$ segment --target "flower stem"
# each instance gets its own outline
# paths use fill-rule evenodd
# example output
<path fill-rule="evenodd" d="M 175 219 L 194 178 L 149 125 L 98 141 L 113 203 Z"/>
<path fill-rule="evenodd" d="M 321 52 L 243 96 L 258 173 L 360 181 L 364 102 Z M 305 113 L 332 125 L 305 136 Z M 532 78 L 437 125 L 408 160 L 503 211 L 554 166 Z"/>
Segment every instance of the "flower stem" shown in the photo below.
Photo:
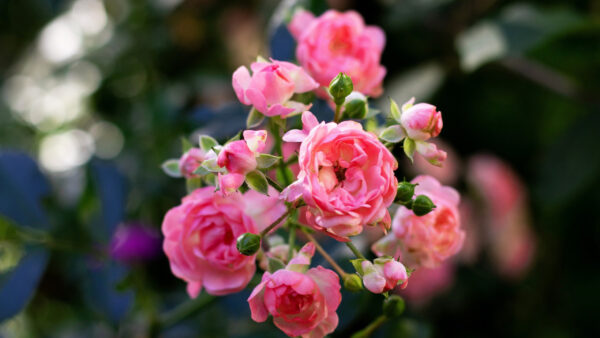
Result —
<path fill-rule="evenodd" d="M 313 242 L 317 250 L 328 262 L 337 272 L 341 277 L 343 280 L 347 274 L 333 259 L 321 246 L 316 240 L 310 233 L 305 233 L 305 234 L 310 241 Z"/>
<path fill-rule="evenodd" d="M 290 222 L 289 224 L 288 222 L 289 230 L 288 244 L 289 248 L 288 255 L 288 260 L 290 260 L 293 255 L 295 243 L 296 233 L 296 226 Z"/>
<path fill-rule="evenodd" d="M 276 226 L 282 221 L 286 218 L 291 214 L 291 212 L 295 210 L 295 208 L 288 208 L 288 210 L 275 221 L 262 231 L 260 232 L 260 236 L 261 238 L 265 236 L 267 234 Z"/>
<path fill-rule="evenodd" d="M 384 323 L 386 322 L 388 318 L 384 315 L 380 315 L 380 316 L 376 318 L 373 322 L 363 329 L 355 333 L 350 337 L 354 338 L 364 338 L 368 337 L 378 328 Z"/>
<path fill-rule="evenodd" d="M 345 243 L 348 247 L 354 254 L 357 258 L 362 259 L 366 259 L 362 254 L 354 245 L 350 240 L 349 242 L 345 242 Z"/>
<path fill-rule="evenodd" d="M 334 122 L 339 123 L 341 118 L 341 109 L 342 105 L 340 104 L 341 105 L 336 104 L 335 112 L 334 117 Z"/>
<path fill-rule="evenodd" d="M 275 141 L 274 147 L 277 154 L 281 158 L 278 162 L 278 170 L 283 180 L 284 186 L 288 186 L 291 183 L 288 178 L 286 172 L 286 164 L 284 163 L 283 156 L 282 145 L 280 133 L 280 128 L 278 123 L 271 118 L 269 122 L 270 123 L 271 131 L 273 134 Z"/>

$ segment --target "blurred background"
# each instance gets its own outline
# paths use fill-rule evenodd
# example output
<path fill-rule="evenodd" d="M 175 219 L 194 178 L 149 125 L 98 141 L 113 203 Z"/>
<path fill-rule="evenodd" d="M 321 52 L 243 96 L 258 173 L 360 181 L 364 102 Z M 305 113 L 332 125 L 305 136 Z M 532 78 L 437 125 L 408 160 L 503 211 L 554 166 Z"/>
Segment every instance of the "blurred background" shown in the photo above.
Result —
<path fill-rule="evenodd" d="M 231 86 L 231 73 L 241 64 L 247 65 L 259 55 L 293 61 L 295 42 L 284 26 L 296 1 L 137 0 L 4 0 L 0 4 L 0 337 L 148 337 L 283 337 L 271 324 L 252 323 L 246 301 L 250 290 L 217 299 L 204 295 L 189 303 L 183 283 L 172 275 L 161 249 L 160 225 L 164 215 L 185 193 L 185 182 L 165 176 L 159 167 L 163 161 L 181 155 L 181 138 L 204 133 L 223 141 L 244 128 L 248 109 L 237 101 Z M 438 106 L 444 117 L 441 147 L 450 152 L 447 166 L 439 171 L 422 163 L 402 163 L 398 177 L 429 173 L 462 191 L 462 221 L 469 235 L 460 255 L 437 270 L 416 272 L 406 290 L 407 312 L 401 319 L 383 325 L 376 337 L 598 337 L 600 219 L 596 213 L 600 199 L 600 0 L 557 1 L 443 0 L 313 1 L 300 3 L 318 15 L 329 8 L 358 10 L 369 24 L 381 26 L 388 37 L 381 63 L 388 68 L 383 97 L 370 104 L 387 113 L 388 96 L 401 103 L 413 96 Z M 336 337 L 346 337 L 367 324 L 380 313 L 380 297 L 344 292 Z M 324 119 L 332 116 L 326 105 L 317 103 L 313 110 Z M 330 241 L 326 243 L 340 259 L 350 254 Z M 368 248 L 368 235 L 359 244 Z"/>

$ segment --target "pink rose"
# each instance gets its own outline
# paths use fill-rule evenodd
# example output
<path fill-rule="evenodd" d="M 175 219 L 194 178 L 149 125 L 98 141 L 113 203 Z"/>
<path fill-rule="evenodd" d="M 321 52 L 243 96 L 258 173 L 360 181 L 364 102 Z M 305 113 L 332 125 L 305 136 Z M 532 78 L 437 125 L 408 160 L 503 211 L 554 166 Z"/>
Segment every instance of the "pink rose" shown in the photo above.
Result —
<path fill-rule="evenodd" d="M 376 97 L 382 94 L 382 82 L 387 70 L 379 63 L 385 43 L 385 34 L 379 27 L 371 26 L 366 26 L 360 14 L 354 11 L 350 11 L 343 13 L 333 10 L 329 10 L 317 18 L 307 11 L 297 10 L 289 25 L 289 29 L 297 41 L 296 55 L 299 62 L 315 79 L 322 86 L 327 87 L 332 79 L 342 71 L 351 77 L 355 90 L 369 96 Z"/>
<path fill-rule="evenodd" d="M 365 287 L 370 291 L 377 294 L 389 291 L 395 288 L 398 284 L 402 284 L 408 280 L 407 272 L 403 264 L 391 258 L 378 258 L 374 260 L 374 264 L 367 260 L 362 261 L 361 265 L 363 272 L 363 282 Z"/>
<path fill-rule="evenodd" d="M 187 290 L 190 297 L 195 298 L 204 286 L 209 294 L 222 295 L 240 291 L 248 284 L 255 272 L 254 256 L 244 256 L 236 249 L 236 239 L 246 232 L 257 233 L 268 226 L 266 220 L 260 223 L 253 219 L 249 210 L 269 201 L 277 201 L 277 196 L 269 197 L 262 195 L 263 200 L 253 194 L 247 196 L 236 193 L 226 196 L 214 191 L 214 187 L 207 187 L 196 190 L 182 199 L 182 204 L 169 210 L 164 219 L 162 226 L 164 237 L 163 248 L 169 260 L 173 274 L 187 282 Z M 272 217 L 279 216 L 275 207 Z"/>
<path fill-rule="evenodd" d="M 348 240 L 347 237 L 361 234 L 364 225 L 380 225 L 387 229 L 391 221 L 387 208 L 394 200 L 398 183 L 394 173 L 397 168 L 397 162 L 391 153 L 378 139 L 374 134 L 364 131 L 359 123 L 352 121 L 345 121 L 338 124 L 332 122 L 319 124 L 312 113 L 305 111 L 302 117 L 303 130 L 291 130 L 283 136 L 286 142 L 301 142 L 298 161 L 300 170 L 297 181 L 284 190 L 282 196 L 289 201 L 294 200 L 302 196 L 307 205 L 301 215 L 307 224 L 339 240 Z"/>
<path fill-rule="evenodd" d="M 496 267 L 501 274 L 509 278 L 519 278 L 526 272 L 533 260 L 536 248 L 536 238 L 531 226 L 526 189 L 516 173 L 506 164 L 499 159 L 491 155 L 476 155 L 469 161 L 468 174 L 469 183 L 479 192 L 482 199 L 484 209 L 483 220 L 487 240 L 491 247 L 491 257 Z"/>
<path fill-rule="evenodd" d="M 285 269 L 278 270 L 273 273 L 265 272 L 259 285 L 257 285 L 248 299 L 252 319 L 257 322 L 264 322 L 271 315 L 276 326 L 289 336 L 316 337 L 322 337 L 334 331 L 338 324 L 338 317 L 336 311 L 341 301 L 340 285 L 338 276 L 332 271 L 319 266 L 308 270 L 315 248 L 312 243 L 308 243 L 300 251 L 298 255 L 289 262 Z"/>
<path fill-rule="evenodd" d="M 440 134 L 443 124 L 441 112 L 437 111 L 435 106 L 425 103 L 420 103 L 413 105 L 411 105 L 408 109 L 403 110 L 400 121 L 408 137 L 416 141 L 425 141 Z"/>
<path fill-rule="evenodd" d="M 198 177 L 198 175 L 195 175 L 194 172 L 202 163 L 206 159 L 206 155 L 202 149 L 198 148 L 191 148 L 184 154 L 182 156 L 179 161 L 179 166 L 181 174 L 186 178 L 191 178 Z"/>
<path fill-rule="evenodd" d="M 437 207 L 433 211 L 423 216 L 416 216 L 413 211 L 403 206 L 400 206 L 393 220 L 392 226 L 393 232 L 374 244 L 373 251 L 378 255 L 400 256 L 402 261 L 407 263 L 411 267 L 423 267 L 432 268 L 437 266 L 460 250 L 466 234 L 460 229 L 460 219 L 458 207 L 460 197 L 457 191 L 450 187 L 443 186 L 434 178 L 430 176 L 418 176 L 411 182 L 418 184 L 415 189 L 415 195 L 427 195 Z"/>
<path fill-rule="evenodd" d="M 294 93 L 302 93 L 310 91 L 318 87 L 317 83 L 300 67 L 288 62 L 272 60 L 269 62 L 255 62 L 251 64 L 252 77 L 246 67 L 241 66 L 233 73 L 232 84 L 235 92 L 239 100 L 244 104 L 249 105 L 253 105 L 255 109 L 267 116 L 279 116 L 284 117 L 301 112 L 311 107 L 298 102 L 290 100 Z"/>

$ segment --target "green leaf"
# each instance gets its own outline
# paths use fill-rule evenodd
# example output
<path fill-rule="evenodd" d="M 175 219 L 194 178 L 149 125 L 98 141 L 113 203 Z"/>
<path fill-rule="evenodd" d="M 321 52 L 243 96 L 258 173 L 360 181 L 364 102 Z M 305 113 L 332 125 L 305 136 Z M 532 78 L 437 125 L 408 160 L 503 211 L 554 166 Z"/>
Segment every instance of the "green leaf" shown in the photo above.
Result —
<path fill-rule="evenodd" d="M 273 273 L 278 270 L 283 269 L 285 268 L 285 264 L 280 260 L 276 258 L 272 257 L 268 257 L 268 271 L 271 273 Z"/>
<path fill-rule="evenodd" d="M 166 161 L 161 165 L 162 170 L 168 175 L 168 176 L 176 178 L 182 177 L 182 175 L 179 166 L 179 159 L 170 159 Z"/>
<path fill-rule="evenodd" d="M 246 175 L 246 182 L 250 188 L 266 195 L 268 194 L 268 182 L 266 178 L 263 173 L 257 170 L 251 172 Z"/>
<path fill-rule="evenodd" d="M 204 152 L 208 152 L 209 151 L 214 147 L 218 145 L 218 143 L 215 139 L 210 136 L 206 135 L 200 135 L 199 139 L 199 143 L 200 147 Z"/>
<path fill-rule="evenodd" d="M 382 139 L 385 141 L 389 142 L 394 143 L 400 142 L 404 137 L 405 139 L 405 134 L 402 127 L 399 125 L 393 125 L 386 128 L 381 132 L 380 137 Z"/>
<path fill-rule="evenodd" d="M 208 174 L 211 173 L 211 172 L 201 165 L 192 173 L 195 175 L 203 176 Z"/>
<path fill-rule="evenodd" d="M 390 113 L 393 119 L 397 121 L 398 122 L 400 122 L 401 114 L 401 112 L 397 104 L 394 100 L 390 98 Z"/>
<path fill-rule="evenodd" d="M 253 107 L 247 118 L 246 124 L 247 128 L 253 128 L 258 126 L 264 121 L 265 117 L 264 115 L 254 108 Z"/>
<path fill-rule="evenodd" d="M 203 176 L 203 179 L 206 184 L 212 186 L 216 186 L 217 184 L 217 176 L 214 174 L 210 173 Z"/>
<path fill-rule="evenodd" d="M 413 158 L 416 147 L 415 141 L 409 138 L 405 138 L 403 146 L 404 150 L 404 151 L 407 156 L 411 161 L 411 162 L 415 162 Z"/>
<path fill-rule="evenodd" d="M 257 163 L 259 169 L 263 169 L 271 167 L 281 159 L 281 157 L 268 154 L 258 154 L 260 155 L 256 157 Z"/>
<path fill-rule="evenodd" d="M 190 193 L 197 189 L 202 187 L 203 186 L 201 178 L 191 178 L 186 180 L 186 184 L 187 192 Z"/>
<path fill-rule="evenodd" d="M 182 146 L 182 152 L 185 153 L 192 148 L 193 148 L 193 145 L 187 138 L 183 137 L 181 138 Z"/>

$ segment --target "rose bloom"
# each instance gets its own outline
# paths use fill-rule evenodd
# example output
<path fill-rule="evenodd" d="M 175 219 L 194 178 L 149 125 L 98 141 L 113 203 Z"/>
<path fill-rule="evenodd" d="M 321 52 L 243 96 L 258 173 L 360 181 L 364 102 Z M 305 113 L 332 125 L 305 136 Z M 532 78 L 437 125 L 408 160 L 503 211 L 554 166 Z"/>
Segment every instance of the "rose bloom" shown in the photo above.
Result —
<path fill-rule="evenodd" d="M 301 142 L 298 161 L 300 170 L 297 181 L 288 187 L 282 194 L 289 202 L 302 196 L 307 205 L 301 214 L 302 221 L 318 230 L 322 231 L 339 240 L 348 240 L 347 237 L 361 234 L 364 225 L 380 225 L 385 228 L 389 227 L 391 220 L 387 208 L 394 200 L 398 183 L 394 173 L 397 168 L 397 162 L 391 153 L 378 139 L 374 134 L 364 131 L 359 123 L 352 121 L 345 121 L 338 124 L 332 122 L 320 124 L 311 112 L 303 112 L 303 130 L 291 130 L 283 136 L 286 142 Z"/>
<path fill-rule="evenodd" d="M 233 193 L 226 196 L 214 191 L 214 187 L 207 187 L 196 190 L 182 199 L 182 204 L 169 210 L 164 219 L 162 226 L 164 237 L 163 248 L 169 260 L 173 274 L 187 282 L 187 290 L 190 297 L 196 298 L 203 286 L 210 295 L 222 295 L 241 291 L 255 274 L 255 256 L 245 256 L 238 252 L 236 245 L 237 238 L 246 232 L 258 233 L 283 213 L 285 206 L 278 202 L 276 194 L 270 197 L 251 191 L 245 194 Z M 269 210 L 263 210 L 262 218 L 259 222 L 252 217 L 251 210 L 263 204 L 271 206 Z"/>
<path fill-rule="evenodd" d="M 387 70 L 380 63 L 381 54 L 385 45 L 385 33 L 377 26 L 366 26 L 361 15 L 354 11 L 341 12 L 330 10 L 316 18 L 309 12 L 302 10 L 297 10 L 288 27 L 291 33 L 297 41 L 296 55 L 300 65 L 308 71 L 321 86 L 327 87 L 332 79 L 342 71 L 351 77 L 355 90 L 369 96 L 376 97 L 382 94 L 382 82 Z"/>
<path fill-rule="evenodd" d="M 528 206 L 526 189 L 516 173 L 503 161 L 492 155 L 475 155 L 470 159 L 467 174 L 470 184 L 478 191 L 484 206 L 483 223 L 487 240 L 491 248 L 491 256 L 498 271 L 503 275 L 509 278 L 519 278 L 524 274 L 532 263 L 536 247 L 536 240 L 535 235 L 531 228 L 531 224 Z"/>
<path fill-rule="evenodd" d="M 206 159 L 206 155 L 202 149 L 198 148 L 191 148 L 184 154 L 182 156 L 179 161 L 179 166 L 181 174 L 186 178 L 191 178 L 198 177 L 200 176 L 194 174 L 194 172 L 202 163 Z"/>
<path fill-rule="evenodd" d="M 315 249 L 314 244 L 308 242 L 300 251 L 298 255 L 289 262 L 285 269 L 278 270 L 273 273 L 265 272 L 259 285 L 257 285 L 248 299 L 252 319 L 257 322 L 264 322 L 269 315 L 273 316 L 273 323 L 288 336 L 317 337 L 322 337 L 334 331 L 338 324 L 338 317 L 336 311 L 341 301 L 340 284 L 336 273 L 320 266 L 307 270 Z"/>
<path fill-rule="evenodd" d="M 243 104 L 250 105 L 266 116 L 280 116 L 284 118 L 303 111 L 310 108 L 302 103 L 290 100 L 295 93 L 304 93 L 315 89 L 319 85 L 300 67 L 288 62 L 272 60 L 271 62 L 255 62 L 251 64 L 252 76 L 246 67 L 242 66 L 237 69 L 233 74 L 232 83 L 234 90 L 238 98 Z"/>
<path fill-rule="evenodd" d="M 415 195 L 427 195 L 437 207 L 425 216 L 416 216 L 413 211 L 403 206 L 398 209 L 392 223 L 393 232 L 374 244 L 373 251 L 378 255 L 400 256 L 402 261 L 410 267 L 423 267 L 432 268 L 437 266 L 450 257 L 457 253 L 461 248 L 466 234 L 460 227 L 460 218 L 458 208 L 460 197 L 457 191 L 450 187 L 443 186 L 434 178 L 430 176 L 418 176 L 411 182 L 418 184 L 415 189 Z"/>

